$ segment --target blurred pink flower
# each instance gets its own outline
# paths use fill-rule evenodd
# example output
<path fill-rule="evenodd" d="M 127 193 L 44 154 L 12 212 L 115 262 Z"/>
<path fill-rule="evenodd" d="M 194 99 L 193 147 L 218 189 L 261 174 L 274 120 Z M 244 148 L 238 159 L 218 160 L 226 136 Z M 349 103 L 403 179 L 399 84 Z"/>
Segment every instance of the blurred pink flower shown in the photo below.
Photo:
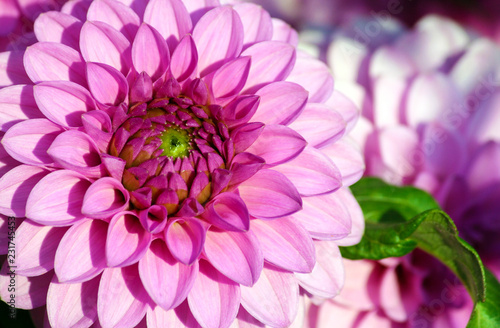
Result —
<path fill-rule="evenodd" d="M 18 284 L 17 307 L 28 309 L 40 308 L 34 313 L 52 326 L 169 327 L 290 326 L 297 315 L 300 294 L 330 298 L 337 295 L 343 283 L 343 269 L 338 246 L 358 243 L 363 231 L 362 212 L 347 187 L 359 179 L 364 169 L 360 155 L 344 136 L 357 120 L 357 110 L 347 98 L 333 90 L 333 80 L 326 65 L 296 50 L 297 32 L 252 3 L 221 7 L 217 1 L 156 0 L 126 4 L 112 0 L 70 1 L 58 12 L 49 12 L 36 19 L 34 32 L 39 42 L 29 47 L 20 59 L 15 53 L 8 54 L 12 60 L 0 76 L 0 124 L 2 131 L 2 175 L 0 182 L 0 214 L 25 218 L 16 231 Z M 0 280 L 0 293 L 5 300 L 8 266 L 5 262 Z M 3 217 L 2 231 L 8 227 Z"/>

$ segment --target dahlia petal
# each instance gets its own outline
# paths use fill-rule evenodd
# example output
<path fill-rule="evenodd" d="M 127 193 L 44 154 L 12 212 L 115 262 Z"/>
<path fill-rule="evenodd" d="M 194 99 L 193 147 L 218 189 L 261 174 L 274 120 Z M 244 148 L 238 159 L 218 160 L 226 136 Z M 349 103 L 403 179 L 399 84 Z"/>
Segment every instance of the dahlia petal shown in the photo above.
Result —
<path fill-rule="evenodd" d="M 292 273 L 285 272 L 266 265 L 263 270 L 258 281 L 254 286 L 250 287 L 241 286 L 241 305 L 255 318 L 261 322 L 269 326 L 282 328 L 290 326 L 297 314 L 299 302 L 299 287 L 295 278 Z"/>
<path fill-rule="evenodd" d="M 210 223 L 222 229 L 232 231 L 247 231 L 249 227 L 250 221 L 248 210 L 245 205 L 242 199 L 236 194 L 228 192 L 223 193 L 218 195 L 205 206 L 205 211 L 201 216 Z"/>
<path fill-rule="evenodd" d="M 351 232 L 345 237 L 339 240 L 336 240 L 335 243 L 339 246 L 351 246 L 356 244 L 360 242 L 364 232 L 365 226 L 365 221 L 363 213 L 359 204 L 352 194 L 349 188 L 344 187 L 338 190 L 335 194 L 346 207 L 349 213 L 352 220 Z"/>
<path fill-rule="evenodd" d="M 101 110 L 96 110 L 83 114 L 81 118 L 83 126 L 87 135 L 93 140 L 100 151 L 103 158 L 106 156 L 105 152 L 107 151 L 109 143 L 112 137 L 112 125 L 111 120 L 108 114 Z"/>
<path fill-rule="evenodd" d="M 82 126 L 81 115 L 91 110 L 95 109 L 95 103 L 89 91 L 76 83 L 64 81 L 55 81 L 51 82 L 44 82 L 34 86 L 34 96 L 37 104 L 41 112 L 50 120 L 60 125 L 68 127 L 78 127 Z"/>
<path fill-rule="evenodd" d="M 386 128 L 378 132 L 377 134 L 381 158 L 383 162 L 383 164 L 393 171 L 398 176 L 403 177 L 413 175 L 416 168 L 418 161 L 422 159 L 418 157 L 422 153 L 417 152 L 419 141 L 419 137 L 416 131 L 405 126 L 400 125 L 395 127 Z"/>
<path fill-rule="evenodd" d="M 392 76 L 405 79 L 410 77 L 417 72 L 417 68 L 409 56 L 408 56 L 400 50 L 394 47 L 388 46 L 380 46 L 374 53 L 370 61 L 369 74 L 372 79 L 375 79 L 381 76 Z"/>
<path fill-rule="evenodd" d="M 38 276 L 46 273 L 54 268 L 54 257 L 58 246 L 67 229 L 63 228 L 44 226 L 39 225 L 28 220 L 24 220 L 20 225 L 16 231 L 16 267 L 17 265 L 16 273 L 25 276 Z"/>
<path fill-rule="evenodd" d="M 85 70 L 83 59 L 78 51 L 68 46 L 59 43 L 49 42 L 38 42 L 28 48 L 25 53 L 24 58 L 24 66 L 29 77 L 34 83 L 45 81 L 71 81 L 84 86 L 86 85 Z"/>
<path fill-rule="evenodd" d="M 97 317 L 97 294 L 100 276 L 82 283 L 61 283 L 57 281 L 57 277 L 54 276 L 47 293 L 47 309 L 48 319 L 52 327 L 76 327 L 80 328 L 88 327 L 96 321 Z"/>
<path fill-rule="evenodd" d="M 88 62 L 94 62 L 106 64 L 112 66 L 123 74 L 127 74 L 131 63 L 130 54 L 130 43 L 124 35 L 109 25 L 105 23 L 97 21 L 95 22 L 86 21 L 82 28 L 80 40 L 80 47 L 83 58 Z"/>
<path fill-rule="evenodd" d="M 263 255 L 258 240 L 252 231 L 244 232 L 236 232 L 209 230 L 207 233 L 204 249 L 204 253 L 207 259 L 216 269 L 234 282 L 247 286 L 252 286 L 258 279 L 262 270 L 264 261 Z"/>
<path fill-rule="evenodd" d="M 23 63 L 24 51 L 6 51 L 1 53 L 0 54 L 0 87 L 4 87 L 9 86 L 20 84 L 30 84 L 31 81 L 26 72 Z"/>
<path fill-rule="evenodd" d="M 94 63 L 88 62 L 86 67 L 87 77 L 90 91 L 95 99 L 99 102 L 106 105 L 117 106 L 122 103 L 127 101 L 127 99 L 129 88 L 126 78 L 117 70 L 109 65 L 98 63 Z"/>
<path fill-rule="evenodd" d="M 332 143 L 340 138 L 344 135 L 346 124 L 342 116 L 337 111 L 326 105 L 322 104 L 308 103 L 303 111 L 295 121 L 291 123 L 289 127 L 304 137 L 311 146 L 316 147 L 321 147 L 329 143 Z"/>
<path fill-rule="evenodd" d="M 395 268 L 387 268 L 382 275 L 380 282 L 380 305 L 384 310 L 387 316 L 391 319 L 398 322 L 402 322 L 408 320 L 408 315 L 402 298 L 398 276 Z M 390 295 L 393 297 L 386 297 L 386 295 Z"/>
<path fill-rule="evenodd" d="M 159 233 L 163 231 L 167 223 L 168 210 L 162 205 L 153 205 L 148 208 L 141 210 L 139 214 L 139 218 L 142 225 L 146 230 L 152 234 Z"/>
<path fill-rule="evenodd" d="M 8 154 L 15 159 L 23 163 L 33 165 L 45 165 L 52 164 L 53 160 L 47 153 L 47 151 L 53 141 L 63 130 L 61 127 L 45 119 L 31 119 L 16 124 L 9 129 L 2 139 L 2 144 Z"/>
<path fill-rule="evenodd" d="M 125 170 L 126 163 L 123 159 L 109 155 L 105 154 L 101 154 L 101 159 L 109 174 L 109 175 L 117 180 L 122 180 L 124 170 Z"/>
<path fill-rule="evenodd" d="M 314 244 L 316 251 L 316 262 L 311 273 L 304 274 L 302 273 L 295 273 L 295 277 L 298 279 L 300 286 L 313 295 L 323 298 L 332 298 L 339 294 L 344 282 L 344 270 L 342 262 L 342 257 L 339 249 L 335 242 L 331 241 L 315 241 Z"/>
<path fill-rule="evenodd" d="M 55 255 L 54 268 L 56 274 L 59 282 L 64 283 L 77 283 L 87 281 L 98 275 L 106 266 L 106 257 L 105 253 L 106 237 L 108 223 L 100 220 L 83 220 L 71 226 L 61 240 Z"/>
<path fill-rule="evenodd" d="M 232 131 L 230 136 L 233 141 L 235 152 L 239 153 L 244 151 L 250 147 L 261 134 L 265 126 L 263 123 L 257 122 L 252 123 L 244 124 L 238 127 Z"/>
<path fill-rule="evenodd" d="M 343 259 L 343 263 L 345 272 L 346 273 L 344 286 L 341 293 L 336 297 L 336 301 L 342 305 L 360 310 L 371 310 L 376 307 L 373 298 L 379 286 L 370 282 L 378 279 L 377 274 L 376 267 L 380 265 L 377 261 L 362 261 Z M 363 285 L 363 289 L 359 287 Z"/>
<path fill-rule="evenodd" d="M 42 118 L 44 117 L 38 108 L 33 95 L 33 86 L 29 85 L 17 85 L 0 89 L 0 131 L 5 132 L 13 125 L 19 122 L 27 119 Z"/>
<path fill-rule="evenodd" d="M 200 223 L 198 219 L 184 217 L 182 218 L 176 218 L 169 220 L 169 222 L 165 232 L 165 240 L 172 255 L 175 258 L 180 262 L 189 265 L 196 261 L 202 250 L 205 241 L 206 233 L 204 226 Z"/>
<path fill-rule="evenodd" d="M 181 82 L 185 80 L 191 76 L 195 71 L 197 67 L 198 57 L 198 53 L 194 42 L 191 35 L 188 34 L 183 37 L 182 38 L 177 46 L 174 50 L 172 54 L 170 69 L 172 73 L 173 77 L 175 77 L 177 81 Z"/>
<path fill-rule="evenodd" d="M 485 189 L 492 184 L 500 182 L 500 173 L 496 169 L 497 165 L 500 161 L 500 143 L 490 141 L 481 146 L 471 158 L 466 171 L 466 175 L 467 183 L 471 190 L 478 191 Z M 488 175 L 484 173 L 488 171 Z"/>
<path fill-rule="evenodd" d="M 240 302 L 240 290 L 239 285 L 227 278 L 216 270 L 206 261 L 199 262 L 199 272 L 192 288 L 188 296 L 189 307 L 193 315 L 202 327 L 211 328 L 217 328 L 228 327 L 235 318 L 237 314 Z"/>
<path fill-rule="evenodd" d="M 178 0 L 169 0 L 165 1 L 161 0 L 151 0 L 147 6 L 144 15 L 144 22 L 152 26 L 166 39 L 169 49 L 175 49 L 180 39 L 192 30 L 192 23 L 188 12 L 182 1 Z"/>
<path fill-rule="evenodd" d="M 281 173 L 267 169 L 262 169 L 250 178 L 238 186 L 238 189 L 241 197 L 244 201 L 249 211 L 250 215 L 264 219 L 271 219 L 293 214 L 302 208 L 302 200 L 298 192 L 291 182 Z"/>
<path fill-rule="evenodd" d="M 104 177 L 92 183 L 85 194 L 82 206 L 82 213 L 93 218 L 107 218 L 125 209 L 128 204 L 130 196 L 128 192 L 118 180 L 110 177 Z"/>
<path fill-rule="evenodd" d="M 64 44 L 76 50 L 79 50 L 79 36 L 81 28 L 83 24 L 82 22 L 73 16 L 59 12 L 54 11 L 41 14 L 35 21 L 34 26 L 34 30 L 37 40 L 43 42 L 52 42 Z"/>
<path fill-rule="evenodd" d="M 152 235 L 144 230 L 135 213 L 131 212 L 120 212 L 113 217 L 110 222 L 107 233 L 106 244 L 106 255 L 107 265 L 110 267 L 121 267 L 133 264 L 140 260 L 144 255 L 148 249 L 152 239 Z"/>
<path fill-rule="evenodd" d="M 310 234 L 313 238 L 323 240 L 332 240 L 341 239 L 347 236 L 351 231 L 352 223 L 349 211 L 336 192 L 328 194 L 312 197 L 307 197 L 303 198 L 303 209 L 292 216 L 299 221 Z"/>
<path fill-rule="evenodd" d="M 296 55 L 295 48 L 292 46 L 286 43 L 275 41 L 264 41 L 251 46 L 241 53 L 242 56 L 250 56 L 252 61 L 248 79 L 244 89 L 244 93 L 252 93 L 263 86 L 272 82 L 281 81 L 287 78 L 295 63 Z"/>
<path fill-rule="evenodd" d="M 209 11 L 213 8 L 220 6 L 221 4 L 219 0 L 192 0 L 185 3 L 186 8 L 190 15 L 193 23 L 194 26 L 204 14 Z"/>
<path fill-rule="evenodd" d="M 290 217 L 285 217 L 274 220 L 252 220 L 252 230 L 257 237 L 262 249 L 265 260 L 285 270 L 294 272 L 309 273 L 312 271 L 315 264 L 315 249 L 312 238 L 299 222 Z"/>
<path fill-rule="evenodd" d="M 244 33 L 242 24 L 238 14 L 230 7 L 223 6 L 214 8 L 204 15 L 196 25 L 193 30 L 193 38 L 197 47 L 199 56 L 198 61 L 199 75 L 204 76 L 218 68 L 228 61 L 238 56 L 242 49 Z"/>
<path fill-rule="evenodd" d="M 404 99 L 405 98 L 408 86 L 408 81 L 404 78 L 393 76 L 381 76 L 373 81 L 373 120 L 377 127 L 383 128 L 387 126 L 388 127 L 400 124 L 401 115 Z M 387 94 L 391 94 L 391 97 L 388 97 Z"/>
<path fill-rule="evenodd" d="M 231 97 L 239 93 L 245 85 L 250 66 L 250 57 L 239 57 L 229 62 L 228 62 L 218 69 L 214 74 L 212 82 L 212 89 L 216 98 L 224 98 Z"/>
<path fill-rule="evenodd" d="M 236 155 L 233 159 L 231 166 L 231 179 L 229 183 L 230 186 L 236 186 L 251 177 L 256 173 L 264 166 L 265 162 L 262 158 L 249 153 L 244 152 Z"/>
<path fill-rule="evenodd" d="M 0 178 L 0 213 L 9 216 L 20 217 L 24 217 L 25 215 L 26 202 L 29 194 L 35 185 L 45 176 L 49 173 L 46 169 L 34 166 L 26 165 L 19 165 L 9 171 Z"/>
<path fill-rule="evenodd" d="M 272 18 L 273 30 L 272 40 L 277 41 L 285 42 L 293 46 L 293 47 L 297 47 L 298 43 L 298 35 L 297 31 L 284 21 L 276 18 Z"/>
<path fill-rule="evenodd" d="M 166 311 L 157 305 L 152 311 L 149 307 L 148 309 L 147 316 L 147 323 L 149 328 L 162 328 L 166 327 L 171 328 L 202 328 L 193 316 L 189 308 L 187 300 L 173 310 Z"/>
<path fill-rule="evenodd" d="M 500 132 L 497 128 L 497 123 L 500 116 L 498 109 L 500 102 L 500 93 L 494 93 L 488 99 L 483 102 L 473 115 L 467 127 L 467 135 L 472 142 L 483 143 L 493 140 L 498 142 L 500 139 Z"/>
<path fill-rule="evenodd" d="M 266 41 L 271 40 L 273 33 L 273 27 L 271 18 L 268 12 L 260 6 L 250 3 L 242 3 L 234 6 L 234 10 L 239 14 L 243 25 L 244 35 L 243 43 L 244 47 L 248 46 L 256 42 Z"/>
<path fill-rule="evenodd" d="M 110 0 L 99 0 L 97 1 L 93 1 L 90 6 L 87 13 L 87 20 L 92 21 L 100 21 L 108 24 L 123 34 L 130 41 L 132 41 L 137 32 L 140 22 L 140 18 L 131 7 L 124 4 L 118 1 Z"/>
<path fill-rule="evenodd" d="M 91 2 L 87 0 L 78 0 L 74 1 L 69 1 L 64 4 L 61 9 L 61 12 L 67 14 L 71 15 L 79 19 L 80 20 L 85 21 L 89 6 L 90 6 Z"/>
<path fill-rule="evenodd" d="M 50 282 L 55 274 L 52 270 L 42 275 L 33 277 L 28 277 L 20 275 L 16 275 L 15 297 L 16 307 L 22 309 L 33 309 L 45 305 L 47 297 L 47 293 Z M 10 276 L 10 269 L 6 261 L 5 261 L 0 272 L 0 297 L 4 300 L 10 300 L 10 295 L 12 293 L 8 291 L 11 277 Z"/>
<path fill-rule="evenodd" d="M 263 328 L 266 326 L 260 322 L 252 316 L 241 306 L 240 306 L 238 314 L 235 321 L 234 321 L 230 327 L 231 328 Z"/>
<path fill-rule="evenodd" d="M 152 27 L 144 23 L 139 28 L 134 40 L 132 47 L 132 61 L 137 72 L 145 72 L 155 81 L 166 71 L 170 62 L 170 53 L 166 42 L 159 32 Z"/>
<path fill-rule="evenodd" d="M 346 123 L 345 134 L 348 134 L 354 127 L 360 115 L 360 111 L 351 99 L 342 93 L 336 90 L 334 90 L 330 98 L 326 102 L 327 106 L 328 105 L 341 115 L 343 119 Z"/>
<path fill-rule="evenodd" d="M 153 242 L 145 255 L 139 262 L 139 273 L 144 286 L 153 301 L 166 311 L 175 308 L 185 300 L 193 285 L 198 272 L 198 261 L 192 265 L 188 266 L 177 261 L 170 253 L 165 243 L 158 239 Z"/>
<path fill-rule="evenodd" d="M 26 216 L 36 222 L 41 224 L 55 226 L 63 226 L 72 224 L 84 217 L 81 211 L 83 197 L 91 183 L 83 175 L 67 170 L 59 170 L 50 173 L 39 181 L 32 190 L 27 200 L 26 211 Z"/>
<path fill-rule="evenodd" d="M 20 19 L 21 14 L 20 9 L 15 1 L 11 0 L 7 0 L 2 3 L 2 24 L 0 28 L 0 35 L 4 36 L 8 35 L 13 32 Z"/>
<path fill-rule="evenodd" d="M 97 305 L 98 316 L 100 324 L 105 328 L 110 327 L 134 328 L 143 318 L 151 301 L 140 280 L 137 264 L 121 268 L 109 268 L 105 269 L 102 275 L 99 287 Z"/>
<path fill-rule="evenodd" d="M 307 146 L 295 159 L 274 167 L 275 170 L 284 174 L 295 186 L 300 194 L 304 196 L 311 196 L 323 194 L 335 191 L 342 186 L 342 177 L 340 171 L 332 161 L 320 151 L 315 148 Z"/>
<path fill-rule="evenodd" d="M 272 83 L 260 89 L 256 93 L 260 98 L 260 104 L 255 114 L 252 118 L 252 121 L 258 122 L 262 122 L 266 124 L 278 124 L 287 125 L 294 121 L 299 116 L 306 105 L 308 98 L 308 92 L 301 86 L 298 84 L 284 81 Z"/>
<path fill-rule="evenodd" d="M 246 150 L 249 152 L 264 159 L 268 165 L 275 165 L 290 161 L 298 156 L 303 151 L 307 144 L 306 140 L 299 134 L 293 130 L 283 125 L 266 125 L 262 132 L 252 145 Z"/>

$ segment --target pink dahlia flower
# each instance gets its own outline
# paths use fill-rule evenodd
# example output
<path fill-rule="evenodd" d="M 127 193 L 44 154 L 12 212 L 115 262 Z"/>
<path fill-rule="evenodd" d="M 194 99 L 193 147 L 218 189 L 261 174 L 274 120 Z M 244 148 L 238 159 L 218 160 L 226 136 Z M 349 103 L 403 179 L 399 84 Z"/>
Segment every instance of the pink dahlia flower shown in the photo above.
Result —
<path fill-rule="evenodd" d="M 455 221 L 462 236 L 476 248 L 487 266 L 498 273 L 500 244 L 498 238 L 500 227 L 498 219 L 500 187 L 500 136 L 498 132 L 500 91 L 500 48 L 485 38 L 472 38 L 467 31 L 452 21 L 436 16 L 428 16 L 419 22 L 413 30 L 406 31 L 397 23 L 378 25 L 378 33 L 371 36 L 373 21 L 358 25 L 358 30 L 339 33 L 330 46 L 328 56 L 338 88 L 350 96 L 362 109 L 362 117 L 353 134 L 362 145 L 367 165 L 366 174 L 380 177 L 393 184 L 417 186 L 431 192 Z M 403 258 L 378 261 L 346 261 L 346 285 L 341 296 L 318 307 L 314 305 L 309 309 L 309 319 L 320 327 L 329 327 L 340 315 L 345 318 L 344 327 L 465 327 L 472 309 L 472 303 L 464 288 L 448 270 L 428 255 L 416 251 Z"/>
<path fill-rule="evenodd" d="M 11 53 L 12 62 L 1 73 L 0 108 L 3 175 L 0 181 L 0 214 L 25 218 L 16 231 L 17 307 L 36 310 L 50 327 L 182 327 L 285 327 L 292 324 L 298 311 L 300 295 L 336 296 L 343 283 L 343 269 L 338 245 L 350 245 L 359 241 L 363 230 L 362 212 L 347 187 L 362 176 L 363 164 L 359 153 L 343 138 L 358 116 L 353 104 L 333 89 L 333 79 L 325 64 L 295 50 L 297 34 L 283 22 L 271 19 L 267 12 L 252 4 L 222 6 L 216 1 L 155 0 L 128 4 L 112 0 L 69 1 L 60 12 L 43 13 L 34 24 L 38 42 L 28 48 L 21 59 Z M 0 280 L 0 295 L 6 300 L 9 264 L 4 263 Z M 7 230 L 5 217 L 1 230 Z"/>

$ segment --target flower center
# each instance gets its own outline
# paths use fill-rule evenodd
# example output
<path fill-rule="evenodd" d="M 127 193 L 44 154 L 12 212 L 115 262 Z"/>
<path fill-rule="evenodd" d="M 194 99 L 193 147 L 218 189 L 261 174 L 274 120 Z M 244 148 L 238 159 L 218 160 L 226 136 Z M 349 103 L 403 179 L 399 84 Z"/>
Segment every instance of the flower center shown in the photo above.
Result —
<path fill-rule="evenodd" d="M 163 132 L 160 138 L 162 142 L 159 149 L 163 149 L 163 153 L 160 155 L 175 158 L 183 158 L 188 156 L 189 150 L 193 148 L 190 143 L 191 139 L 189 135 L 186 130 L 183 130 L 177 127 L 172 127 Z"/>

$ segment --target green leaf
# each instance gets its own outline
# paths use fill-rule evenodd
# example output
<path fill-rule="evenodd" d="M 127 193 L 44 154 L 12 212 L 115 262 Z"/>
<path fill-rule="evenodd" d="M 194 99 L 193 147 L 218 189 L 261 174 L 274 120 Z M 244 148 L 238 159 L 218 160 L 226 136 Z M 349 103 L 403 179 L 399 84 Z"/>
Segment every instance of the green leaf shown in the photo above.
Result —
<path fill-rule="evenodd" d="M 485 269 L 486 277 L 486 298 L 485 302 L 476 303 L 466 328 L 496 328 L 500 327 L 500 284 L 491 272 Z"/>

